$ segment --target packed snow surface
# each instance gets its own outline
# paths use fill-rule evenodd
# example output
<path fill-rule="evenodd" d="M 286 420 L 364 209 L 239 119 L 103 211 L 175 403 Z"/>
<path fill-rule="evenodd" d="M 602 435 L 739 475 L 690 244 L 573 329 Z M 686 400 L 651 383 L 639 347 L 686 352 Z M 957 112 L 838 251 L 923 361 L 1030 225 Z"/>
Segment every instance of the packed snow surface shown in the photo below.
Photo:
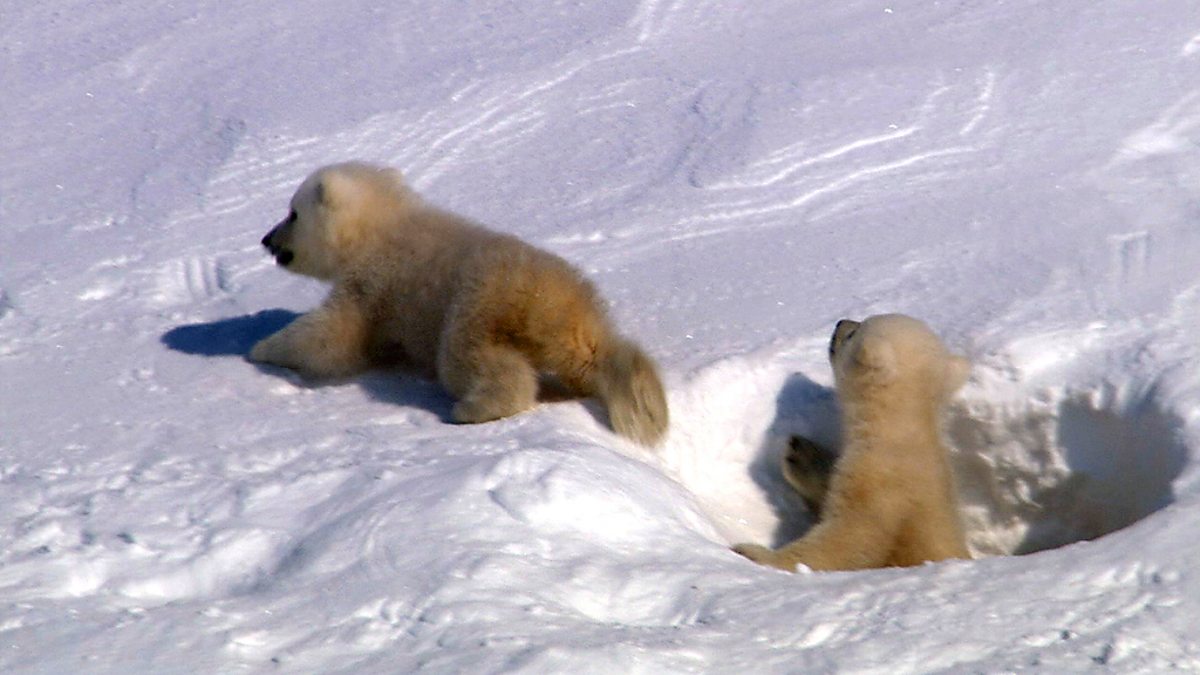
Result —
<path fill-rule="evenodd" d="M 1200 35 L 1196 1 L 831 2 L 678 0 L 415 2 L 5 2 L 0 17 L 0 517 L 0 672 L 13 673 L 416 672 L 1079 672 L 1102 666 L 1121 673 L 1200 670 Z M 497 423 L 465 427 L 446 422 L 452 400 L 434 383 L 391 372 L 317 386 L 243 359 L 250 345 L 321 301 L 323 286 L 278 270 L 258 244 L 304 175 L 321 164 L 354 158 L 397 165 L 430 200 L 563 255 L 597 282 L 621 327 L 661 363 L 674 423 L 665 445 L 653 452 L 614 437 L 594 402 L 557 402 Z M 788 574 L 750 564 L 727 548 L 740 540 L 778 545 L 804 532 L 808 517 L 776 469 L 789 433 L 835 443 L 837 408 L 824 346 L 836 320 L 895 310 L 921 317 L 976 366 L 945 420 L 975 559 L 880 571 Z"/>

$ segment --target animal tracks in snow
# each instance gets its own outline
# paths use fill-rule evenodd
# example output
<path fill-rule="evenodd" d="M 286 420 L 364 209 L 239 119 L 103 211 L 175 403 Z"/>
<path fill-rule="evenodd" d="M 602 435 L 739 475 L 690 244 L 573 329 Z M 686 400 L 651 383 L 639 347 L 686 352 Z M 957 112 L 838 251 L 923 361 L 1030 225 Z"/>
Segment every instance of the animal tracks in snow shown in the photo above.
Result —
<path fill-rule="evenodd" d="M 1143 231 L 1119 235 L 1113 235 L 1108 238 L 1112 253 L 1111 269 L 1114 281 L 1120 286 L 1145 277 L 1150 270 L 1152 255 L 1152 235 L 1148 232 Z"/>
<path fill-rule="evenodd" d="M 233 289 L 230 272 L 223 258 L 216 256 L 200 256 L 180 258 L 147 267 L 141 257 L 126 256 L 97 263 L 86 287 L 77 294 L 78 300 L 94 302 L 125 298 L 141 302 L 150 308 L 159 309 L 203 302 L 225 296 Z"/>
<path fill-rule="evenodd" d="M 1196 205 L 1200 199 L 1200 94 L 1199 90 L 1180 98 L 1153 116 L 1151 122 L 1136 129 L 1121 139 L 1105 163 L 1091 170 L 1089 177 L 1107 201 L 1107 213 L 1124 230 L 1108 235 L 1110 254 L 1108 281 L 1113 290 L 1123 293 L 1145 292 L 1151 295 L 1161 295 L 1153 285 L 1156 272 L 1163 269 L 1183 271 L 1193 263 L 1185 252 L 1197 235 L 1194 227 L 1170 227 L 1167 223 L 1187 223 L 1196 221 Z"/>
<path fill-rule="evenodd" d="M 2 319 L 8 315 L 13 309 L 12 302 L 7 292 L 4 288 L 0 287 L 0 319 Z"/>
<path fill-rule="evenodd" d="M 164 306 L 200 302 L 228 293 L 231 288 L 228 271 L 221 259 L 209 257 L 195 257 L 171 261 L 160 267 L 156 275 L 155 291 L 152 298 L 155 303 Z"/>

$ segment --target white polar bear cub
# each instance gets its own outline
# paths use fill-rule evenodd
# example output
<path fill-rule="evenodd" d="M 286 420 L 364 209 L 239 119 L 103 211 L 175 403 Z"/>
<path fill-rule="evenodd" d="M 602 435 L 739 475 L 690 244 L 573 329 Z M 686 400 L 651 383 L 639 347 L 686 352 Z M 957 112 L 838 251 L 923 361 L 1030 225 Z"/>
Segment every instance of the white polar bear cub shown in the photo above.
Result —
<path fill-rule="evenodd" d="M 253 346 L 249 359 L 293 369 L 308 377 L 344 377 L 381 364 L 404 364 L 438 380 L 457 400 L 451 415 L 458 422 L 479 423 L 512 415 L 535 406 L 540 375 L 553 375 L 571 394 L 601 398 L 616 432 L 650 446 L 661 439 L 668 427 L 667 402 L 655 364 L 640 348 L 614 331 L 594 287 L 562 258 L 429 205 L 405 185 L 398 170 L 360 163 L 345 163 L 323 167 L 309 176 L 294 194 L 288 216 L 263 238 L 262 243 L 287 270 L 333 283 L 324 304 Z"/>
<path fill-rule="evenodd" d="M 965 358 L 951 354 L 924 323 L 905 315 L 876 315 L 860 323 L 844 319 L 837 324 L 829 348 L 841 410 L 842 449 L 826 485 L 819 475 L 803 480 L 788 476 L 806 498 L 820 501 L 820 520 L 804 537 L 775 551 L 753 544 L 739 544 L 733 550 L 757 562 L 793 572 L 800 563 L 814 570 L 846 570 L 913 565 L 950 558 L 969 558 L 951 470 L 940 434 L 940 414 L 947 400 L 964 383 L 970 368 Z M 793 446 L 793 452 L 806 452 L 803 446 Z"/>

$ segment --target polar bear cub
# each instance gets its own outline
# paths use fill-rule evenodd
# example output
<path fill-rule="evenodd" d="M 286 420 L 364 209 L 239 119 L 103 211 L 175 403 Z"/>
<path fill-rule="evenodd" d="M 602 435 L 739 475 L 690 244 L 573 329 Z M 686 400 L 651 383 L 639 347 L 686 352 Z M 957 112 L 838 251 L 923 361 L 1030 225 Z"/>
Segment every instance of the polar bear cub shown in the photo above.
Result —
<path fill-rule="evenodd" d="M 964 383 L 970 369 L 966 359 L 949 353 L 933 332 L 919 320 L 896 314 L 874 316 L 861 322 L 839 320 L 830 343 L 829 352 L 841 409 L 842 449 L 827 480 L 819 475 L 821 450 L 800 439 L 789 450 L 784 473 L 807 501 L 819 503 L 820 520 L 805 536 L 775 551 L 753 544 L 738 544 L 733 550 L 760 563 L 793 572 L 800 563 L 814 570 L 846 570 L 913 565 L 950 558 L 969 558 L 947 451 L 940 437 L 940 414 L 949 397 Z M 804 475 L 807 469 L 816 469 L 818 475 Z"/>
<path fill-rule="evenodd" d="M 666 399 L 656 365 L 637 345 L 615 332 L 595 288 L 565 260 L 510 236 L 490 230 L 423 202 L 393 169 L 361 163 L 343 163 L 320 168 L 302 182 L 292 199 L 288 215 L 261 240 L 279 265 L 292 272 L 332 282 L 332 290 L 320 306 L 252 347 L 249 359 L 292 369 L 307 377 L 345 377 L 379 364 L 404 364 L 438 380 L 457 400 L 451 413 L 456 422 L 479 423 L 512 415 L 535 406 L 541 376 L 550 375 L 572 395 L 599 397 L 605 404 L 616 432 L 650 446 L 662 438 L 669 424 Z"/>

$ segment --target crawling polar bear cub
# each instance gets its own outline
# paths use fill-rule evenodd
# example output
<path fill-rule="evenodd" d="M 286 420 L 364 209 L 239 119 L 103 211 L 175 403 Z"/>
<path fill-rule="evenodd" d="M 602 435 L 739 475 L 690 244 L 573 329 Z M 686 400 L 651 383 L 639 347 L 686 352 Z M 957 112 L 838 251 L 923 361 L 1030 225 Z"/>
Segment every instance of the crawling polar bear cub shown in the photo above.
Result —
<path fill-rule="evenodd" d="M 814 570 L 846 570 L 913 565 L 950 558 L 969 558 L 958 510 L 956 494 L 946 449 L 940 438 L 940 412 L 949 398 L 965 382 L 970 366 L 964 358 L 951 354 L 924 323 L 904 315 L 877 315 L 860 322 L 839 320 L 829 348 L 842 415 L 842 450 L 829 477 L 791 475 L 798 471 L 822 469 L 813 459 L 820 449 L 795 441 L 785 462 L 785 475 L 807 501 L 820 503 L 820 521 L 802 538 L 775 551 L 753 544 L 739 544 L 733 550 L 757 562 L 793 572 L 799 562 Z"/>
<path fill-rule="evenodd" d="M 296 190 L 288 216 L 263 238 L 262 243 L 287 270 L 333 283 L 324 304 L 253 346 L 249 356 L 253 361 L 291 368 L 308 377 L 346 377 L 378 364 L 398 363 L 435 377 L 457 400 L 451 413 L 457 422 L 478 423 L 513 415 L 535 405 L 541 375 L 553 375 L 571 394 L 599 397 L 606 405 L 613 428 L 620 434 L 648 445 L 659 441 L 669 426 L 667 403 L 655 364 L 639 347 L 615 332 L 595 289 L 578 271 L 559 257 L 426 204 L 405 183 L 397 170 L 360 163 L 325 166 L 312 174 Z"/>

